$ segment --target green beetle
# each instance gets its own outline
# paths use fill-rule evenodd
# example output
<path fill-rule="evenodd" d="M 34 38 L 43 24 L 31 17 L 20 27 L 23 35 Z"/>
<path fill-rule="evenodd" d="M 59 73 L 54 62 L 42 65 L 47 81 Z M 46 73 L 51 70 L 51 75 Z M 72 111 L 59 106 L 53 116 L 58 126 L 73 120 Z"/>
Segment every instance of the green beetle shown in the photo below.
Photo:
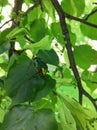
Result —
<path fill-rule="evenodd" d="M 40 76 L 45 76 L 48 71 L 48 66 L 47 65 L 42 58 L 38 57 L 34 57 L 33 60 L 33 64 L 38 74 L 42 75 Z"/>

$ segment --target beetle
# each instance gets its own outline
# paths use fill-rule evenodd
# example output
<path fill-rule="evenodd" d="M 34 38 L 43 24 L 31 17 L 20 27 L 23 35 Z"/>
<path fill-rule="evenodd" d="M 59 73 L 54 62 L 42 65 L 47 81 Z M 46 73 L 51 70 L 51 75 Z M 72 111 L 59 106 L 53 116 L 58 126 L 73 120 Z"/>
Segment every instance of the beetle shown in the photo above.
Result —
<path fill-rule="evenodd" d="M 45 76 L 48 71 L 48 67 L 44 60 L 42 58 L 38 57 L 34 57 L 33 60 L 33 65 L 39 75 L 44 76 Z"/>

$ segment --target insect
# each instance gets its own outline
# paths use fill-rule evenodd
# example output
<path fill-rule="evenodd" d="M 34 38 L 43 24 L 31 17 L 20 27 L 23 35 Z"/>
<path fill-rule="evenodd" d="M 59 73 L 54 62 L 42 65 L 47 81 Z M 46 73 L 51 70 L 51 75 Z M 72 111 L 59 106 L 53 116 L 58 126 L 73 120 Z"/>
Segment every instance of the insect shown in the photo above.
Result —
<path fill-rule="evenodd" d="M 34 57 L 33 59 L 33 63 L 34 67 L 39 75 L 41 76 L 45 76 L 48 71 L 48 66 L 47 65 L 42 58 L 38 57 Z"/>

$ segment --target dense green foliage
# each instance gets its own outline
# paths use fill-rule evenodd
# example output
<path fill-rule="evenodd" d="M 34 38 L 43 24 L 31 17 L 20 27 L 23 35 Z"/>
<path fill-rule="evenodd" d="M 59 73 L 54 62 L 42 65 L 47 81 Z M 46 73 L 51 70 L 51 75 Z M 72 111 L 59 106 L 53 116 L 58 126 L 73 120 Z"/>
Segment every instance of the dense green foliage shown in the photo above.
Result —
<path fill-rule="evenodd" d="M 68 43 L 67 42 L 65 37 L 62 31 L 62 26 L 60 23 L 59 15 L 56 10 L 53 4 L 52 0 L 20 0 L 22 2 L 15 3 L 19 0 L 14 0 L 14 8 L 8 0 L 3 0 L 5 1 L 0 1 L 0 130 L 67 130 L 97 130 L 97 116 L 96 112 L 97 108 L 96 104 L 97 92 L 97 69 L 93 70 L 94 71 L 90 70 L 91 65 L 97 65 L 97 51 L 94 47 L 94 43 L 97 43 L 97 7 L 94 0 L 59 0 L 60 6 L 64 12 L 66 16 L 66 22 L 68 29 L 68 33 L 71 42 L 73 55 L 80 78 L 82 85 L 83 91 L 83 96 L 82 103 L 80 106 L 79 99 L 80 91 L 79 87 L 79 83 L 75 74 L 70 65 L 71 59 L 69 58 L 68 51 L 66 47 Z M 9 16 L 6 16 L 3 12 L 8 9 L 9 6 L 12 10 Z M 20 3 L 22 7 L 18 11 L 17 3 L 18 7 Z M 5 21 L 6 17 L 9 17 L 9 21 Z M 24 5 L 27 9 L 23 8 Z M 17 8 L 18 14 L 16 11 Z"/>

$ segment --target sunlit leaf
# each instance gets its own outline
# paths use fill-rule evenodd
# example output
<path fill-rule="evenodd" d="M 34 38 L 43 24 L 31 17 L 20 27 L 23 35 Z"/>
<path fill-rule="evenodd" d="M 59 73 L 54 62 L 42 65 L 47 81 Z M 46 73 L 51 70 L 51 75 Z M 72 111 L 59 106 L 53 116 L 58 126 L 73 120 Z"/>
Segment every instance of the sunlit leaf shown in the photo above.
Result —
<path fill-rule="evenodd" d="M 28 23 L 30 23 L 39 18 L 40 18 L 40 16 L 42 12 L 41 13 L 41 9 L 42 8 L 39 7 L 35 8 L 31 11 L 28 13 L 27 17 Z M 33 16 L 33 17 L 32 18 L 32 16 Z"/>
<path fill-rule="evenodd" d="M 76 123 L 77 127 L 77 128 L 81 130 L 82 129 L 87 129 L 87 128 L 92 130 L 92 129 L 96 128 L 97 124 L 97 119 L 96 121 L 97 117 L 97 114 L 89 111 L 89 110 L 83 108 L 78 102 L 73 99 L 72 99 L 69 97 L 64 95 L 64 96 L 59 94 L 59 97 L 61 100 L 66 106 L 70 111 Z"/>
<path fill-rule="evenodd" d="M 86 45 L 82 45 L 78 46 L 75 46 L 74 49 L 74 55 L 76 62 L 76 64 L 80 67 L 84 69 L 87 69 L 91 66 L 89 65 L 96 64 L 97 64 L 97 60 L 96 59 L 97 55 L 97 51 L 95 51 L 95 50 L 90 47 L 92 46 Z"/>
<path fill-rule="evenodd" d="M 29 49 L 33 51 L 33 53 L 35 53 L 36 54 L 39 50 L 44 49 L 48 49 L 46 50 L 50 49 L 51 42 L 52 40 L 49 36 L 48 34 L 47 36 L 46 36 L 38 42 L 34 43 L 35 44 L 26 45 L 25 44 L 24 49 Z"/>
<path fill-rule="evenodd" d="M 76 123 L 71 113 L 67 107 L 66 107 L 64 103 L 61 104 L 63 105 L 59 108 L 59 112 L 61 125 L 63 129 L 63 130 L 67 129 L 65 130 L 72 130 L 70 129 L 75 130 L 76 130 Z"/>
<path fill-rule="evenodd" d="M 25 28 L 21 28 L 18 27 L 14 28 L 7 36 L 6 35 L 7 39 L 11 39 L 17 36 L 18 35 L 22 35 L 23 33 L 23 35 L 27 33 L 25 32 L 27 32 Z"/>
<path fill-rule="evenodd" d="M 81 76 L 82 80 L 86 83 L 87 87 L 90 88 L 91 91 L 93 92 L 97 87 L 97 73 L 90 72 L 85 70 L 85 72 L 84 70 Z"/>
<path fill-rule="evenodd" d="M 83 24 L 80 25 L 82 33 L 86 36 L 94 40 L 97 40 L 97 34 L 96 36 L 97 28 L 95 27 L 93 27 Z M 95 13 L 93 14 L 89 17 L 87 21 L 90 23 L 95 24 L 93 25 L 97 25 L 97 19 L 96 21 L 97 15 L 97 13 Z M 94 9 L 93 8 L 93 10 L 94 10 Z"/>
<path fill-rule="evenodd" d="M 44 10 L 53 18 L 54 16 L 54 9 L 50 0 L 42 0 L 42 5 Z"/>
<path fill-rule="evenodd" d="M 61 4 L 62 8 L 65 12 L 75 16 L 79 16 L 83 13 L 85 6 L 85 1 L 83 0 L 77 0 L 79 1 L 75 0 L 67 0 L 69 1 L 65 0 L 62 0 Z"/>

